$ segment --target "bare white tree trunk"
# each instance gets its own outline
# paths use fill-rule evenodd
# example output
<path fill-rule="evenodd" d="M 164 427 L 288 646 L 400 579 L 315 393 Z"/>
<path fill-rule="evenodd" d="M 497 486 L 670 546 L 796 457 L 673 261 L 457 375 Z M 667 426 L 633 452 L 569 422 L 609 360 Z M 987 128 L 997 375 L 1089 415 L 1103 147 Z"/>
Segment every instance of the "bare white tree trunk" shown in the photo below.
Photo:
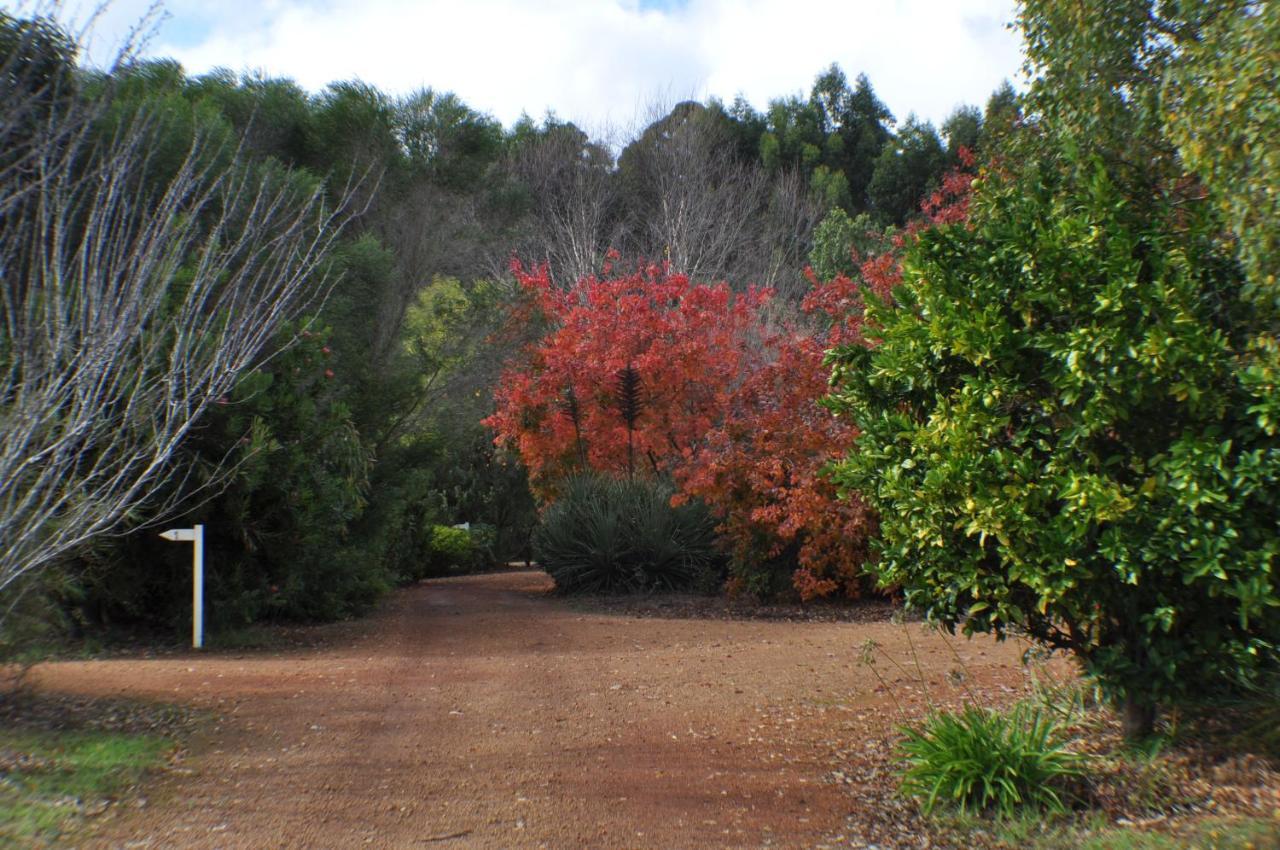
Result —
<path fill-rule="evenodd" d="M 813 230 L 823 211 L 808 197 L 802 180 L 788 173 L 771 179 L 757 162 L 742 162 L 735 154 L 731 141 L 702 105 L 686 101 L 652 123 L 623 154 L 619 164 L 628 206 L 626 251 L 629 255 L 669 261 L 671 269 L 698 281 L 726 280 L 738 288 L 754 284 L 774 288 L 787 299 L 799 300 L 803 293 L 803 269 Z"/>
<path fill-rule="evenodd" d="M 0 388 L 0 619 L 16 602 L 16 583 L 66 557 L 93 539 L 139 521 L 160 518 L 175 506 L 150 502 L 178 471 L 171 466 L 175 451 L 208 406 L 231 391 L 239 376 L 266 356 L 285 322 L 297 316 L 327 290 L 324 259 L 341 226 L 340 213 L 326 208 L 318 183 L 277 168 L 249 163 L 198 128 L 188 138 L 177 169 L 153 160 L 165 127 L 160 118 L 140 112 L 103 134 L 103 104 L 89 105 L 62 81 L 39 80 L 19 47 L 0 60 Z"/>
<path fill-rule="evenodd" d="M 582 278 L 601 272 L 608 250 L 617 247 L 621 237 L 620 224 L 617 220 L 619 200 L 612 159 L 605 144 L 591 141 L 584 133 L 571 125 L 559 125 L 548 129 L 542 138 L 522 146 L 507 164 L 511 173 L 528 187 L 532 198 L 530 230 L 500 260 L 503 274 L 513 253 L 525 260 L 546 262 L 555 281 L 567 286 Z"/>

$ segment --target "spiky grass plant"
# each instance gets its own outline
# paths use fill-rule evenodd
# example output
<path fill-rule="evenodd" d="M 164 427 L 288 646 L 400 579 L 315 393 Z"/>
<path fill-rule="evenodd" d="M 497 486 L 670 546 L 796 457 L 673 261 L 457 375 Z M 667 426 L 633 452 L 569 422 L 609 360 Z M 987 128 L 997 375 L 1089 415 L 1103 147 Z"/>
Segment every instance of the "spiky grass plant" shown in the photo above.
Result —
<path fill-rule="evenodd" d="M 926 815 L 941 807 L 953 807 L 963 814 L 995 813 L 1007 818 L 1029 809 L 1060 813 L 1067 809 L 1068 786 L 1083 775 L 1083 757 L 1068 750 L 1056 720 L 1041 708 L 1019 703 L 1013 709 L 1001 712 L 969 705 L 960 712 L 933 712 L 920 725 L 902 728 L 906 738 L 899 751 L 906 764 L 902 775 L 901 792 L 919 799 Z"/>
<path fill-rule="evenodd" d="M 556 582 L 557 589 L 566 593 L 620 593 L 692 588 L 705 584 L 705 575 L 716 566 L 718 556 L 714 548 L 714 521 L 700 502 L 671 507 L 672 488 L 668 484 L 642 479 L 619 479 L 598 475 L 583 475 L 568 481 L 560 498 L 546 510 L 533 537 L 535 557 Z"/>

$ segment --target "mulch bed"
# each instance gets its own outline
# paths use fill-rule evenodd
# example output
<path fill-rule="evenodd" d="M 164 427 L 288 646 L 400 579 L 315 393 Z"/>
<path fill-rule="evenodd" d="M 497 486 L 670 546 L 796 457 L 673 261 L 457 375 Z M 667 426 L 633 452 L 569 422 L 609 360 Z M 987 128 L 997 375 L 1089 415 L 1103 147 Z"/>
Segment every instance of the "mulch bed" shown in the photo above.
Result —
<path fill-rule="evenodd" d="M 734 599 L 721 595 L 715 596 L 681 593 L 656 593 L 641 595 L 623 595 L 566 597 L 574 610 L 611 615 L 644 618 L 738 620 L 829 623 L 858 623 L 885 622 L 903 615 L 903 609 L 897 601 L 880 599 L 843 602 L 779 603 L 759 603 L 749 599 Z"/>

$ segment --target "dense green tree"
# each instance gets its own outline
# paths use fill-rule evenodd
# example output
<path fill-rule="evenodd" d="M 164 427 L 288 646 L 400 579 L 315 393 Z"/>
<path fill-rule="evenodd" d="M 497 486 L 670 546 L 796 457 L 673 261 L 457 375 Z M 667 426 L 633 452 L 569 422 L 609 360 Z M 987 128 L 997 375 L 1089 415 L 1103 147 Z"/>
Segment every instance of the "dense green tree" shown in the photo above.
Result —
<path fill-rule="evenodd" d="M 449 189 L 464 190 L 474 187 L 498 158 L 503 144 L 502 127 L 497 121 L 470 108 L 452 93 L 424 89 L 405 99 L 397 108 L 399 135 L 411 164 L 428 170 L 433 181 Z"/>
<path fill-rule="evenodd" d="M 1019 96 L 1011 84 L 1006 80 L 991 94 L 984 108 L 982 126 L 978 142 L 978 149 L 989 152 L 996 151 L 1021 120 L 1021 109 Z"/>
<path fill-rule="evenodd" d="M 942 124 L 941 133 L 945 139 L 947 151 L 952 165 L 959 165 L 959 152 L 962 147 L 976 153 L 982 135 L 983 121 L 983 114 L 977 107 L 965 105 L 955 109 Z"/>
<path fill-rule="evenodd" d="M 173 487 L 197 485 L 231 453 L 232 476 L 177 522 L 201 522 L 207 529 L 209 624 L 215 631 L 269 617 L 330 619 L 360 612 L 391 586 L 393 577 L 381 561 L 362 561 L 350 541 L 349 528 L 364 508 L 371 457 L 335 389 L 332 352 L 327 332 L 313 325 L 286 352 L 242 379 L 232 392 L 217 401 L 183 452 L 182 463 L 189 473 Z M 150 533 L 131 535 L 116 545 L 97 547 L 86 560 L 78 604 L 94 623 L 137 622 L 180 629 L 190 616 L 190 559 Z"/>
<path fill-rule="evenodd" d="M 766 113 L 767 129 L 760 137 L 760 155 L 762 164 L 771 172 L 786 168 L 799 169 L 806 174 L 821 163 L 824 140 L 821 116 L 813 105 L 798 97 L 792 96 L 771 101 Z"/>
<path fill-rule="evenodd" d="M 946 168 L 951 164 L 941 140 L 930 122 L 918 122 L 914 116 L 909 116 L 900 129 L 895 140 L 884 148 L 875 162 L 875 170 L 867 191 L 871 209 L 881 220 L 889 224 L 900 225 L 917 212 L 926 194 L 937 186 Z"/>
<path fill-rule="evenodd" d="M 715 98 L 710 99 L 707 105 L 709 110 L 715 113 L 726 129 L 727 135 L 731 138 L 738 159 L 743 162 L 755 162 L 759 159 L 761 138 L 767 128 L 766 117 L 758 111 L 743 96 L 737 96 L 731 105 L 727 107 Z"/>
<path fill-rule="evenodd" d="M 893 116 L 876 95 L 868 78 L 860 74 L 851 89 L 841 68 L 834 64 L 817 77 L 807 100 L 794 96 L 772 100 L 766 115 L 766 128 L 759 138 L 761 163 L 772 173 L 785 168 L 797 170 L 811 180 L 817 197 L 828 207 L 836 204 L 852 214 L 869 209 L 867 195 L 878 157 L 892 138 Z"/>
<path fill-rule="evenodd" d="M 282 162 L 301 165 L 309 160 L 308 142 L 314 137 L 311 127 L 312 111 L 306 92 L 291 80 L 270 78 L 257 74 L 237 75 L 223 68 L 199 77 L 186 79 L 182 87 L 187 97 L 197 102 L 208 101 L 228 120 L 240 135 L 247 150 L 257 157 L 272 157 Z"/>
<path fill-rule="evenodd" d="M 949 626 L 971 632 L 1022 629 L 1049 646 L 1070 651 L 1125 710 L 1126 729 L 1136 735 L 1150 730 L 1157 704 L 1195 697 L 1209 688 L 1246 680 L 1275 662 L 1280 633 L 1280 600 L 1275 577 L 1280 551 L 1280 461 L 1273 362 L 1253 355 L 1274 318 L 1252 302 L 1223 218 L 1208 204 L 1161 129 L 1164 74 L 1185 45 L 1219 37 L 1190 6 L 1025 0 L 1020 18 L 1034 72 L 1030 119 L 1006 137 L 998 166 L 979 180 L 967 225 L 927 231 L 907 254 L 903 284 L 888 303 L 873 300 L 866 314 L 873 347 L 844 349 L 835 359 L 837 390 L 831 403 L 862 431 L 857 450 L 839 467 L 838 478 L 881 511 L 880 577 L 903 588 L 909 602 Z"/>
<path fill-rule="evenodd" d="M 892 139 L 893 115 L 878 98 L 865 74 L 859 74 L 855 86 L 844 102 L 844 108 L 833 116 L 838 122 L 837 132 L 841 140 L 839 168 L 845 175 L 854 205 L 853 211 L 863 211 L 871 206 L 868 196 L 879 156 Z"/>

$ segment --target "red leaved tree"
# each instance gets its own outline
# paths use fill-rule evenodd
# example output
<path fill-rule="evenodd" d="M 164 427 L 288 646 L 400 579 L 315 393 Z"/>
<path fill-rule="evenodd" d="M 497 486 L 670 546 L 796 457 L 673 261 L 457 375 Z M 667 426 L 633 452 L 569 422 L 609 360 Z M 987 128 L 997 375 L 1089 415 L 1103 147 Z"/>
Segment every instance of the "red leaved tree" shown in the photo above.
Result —
<path fill-rule="evenodd" d="M 562 476 L 586 469 L 624 474 L 636 468 L 670 472 L 694 452 L 702 438 L 717 425 L 728 406 L 728 399 L 756 357 L 760 310 L 770 294 L 762 289 L 734 294 L 726 284 L 696 284 L 655 264 L 611 278 L 586 277 L 567 290 L 554 287 L 545 267 L 527 270 L 517 264 L 513 271 L 550 329 L 501 378 L 496 395 L 496 412 L 484 422 L 496 432 L 496 442 L 518 450 L 536 491 L 547 496 Z"/>

